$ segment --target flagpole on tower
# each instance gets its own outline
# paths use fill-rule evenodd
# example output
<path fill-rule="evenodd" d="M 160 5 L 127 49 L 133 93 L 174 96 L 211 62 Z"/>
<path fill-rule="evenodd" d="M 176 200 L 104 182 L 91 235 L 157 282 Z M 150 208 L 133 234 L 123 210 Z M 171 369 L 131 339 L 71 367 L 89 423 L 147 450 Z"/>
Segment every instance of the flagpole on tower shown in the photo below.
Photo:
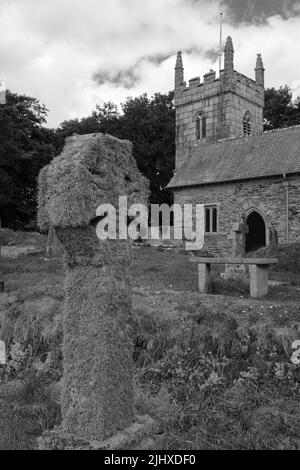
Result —
<path fill-rule="evenodd" d="M 221 72 L 222 66 L 222 45 L 223 27 L 223 14 L 221 11 L 220 16 L 220 34 L 219 51 L 219 73 Z"/>
<path fill-rule="evenodd" d="M 0 219 L 0 293 L 4 292 L 4 279 L 1 264 L 1 217 Z M 5 105 L 6 103 L 6 88 L 4 82 L 0 80 L 0 105 Z"/>

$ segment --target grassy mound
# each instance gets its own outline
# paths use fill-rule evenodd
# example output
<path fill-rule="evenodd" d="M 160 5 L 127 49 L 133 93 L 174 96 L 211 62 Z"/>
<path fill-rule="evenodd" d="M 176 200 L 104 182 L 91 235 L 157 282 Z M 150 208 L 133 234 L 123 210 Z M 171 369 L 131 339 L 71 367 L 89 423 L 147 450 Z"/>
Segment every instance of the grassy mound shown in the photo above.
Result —
<path fill-rule="evenodd" d="M 278 247 L 268 247 L 262 248 L 254 254 L 260 257 L 275 257 L 279 259 L 279 264 L 274 266 L 272 269 L 275 271 L 281 271 L 290 272 L 296 274 L 300 274 L 300 242 L 295 243 L 278 245 Z"/>
<path fill-rule="evenodd" d="M 270 267 L 270 275 L 271 279 L 275 279 L 280 281 L 289 283 L 293 285 L 300 285 L 300 242 L 295 242 L 297 243 L 283 244 L 276 247 L 269 247 L 263 248 L 252 254 L 254 256 L 265 257 L 275 257 L 279 259 L 279 263 Z"/>

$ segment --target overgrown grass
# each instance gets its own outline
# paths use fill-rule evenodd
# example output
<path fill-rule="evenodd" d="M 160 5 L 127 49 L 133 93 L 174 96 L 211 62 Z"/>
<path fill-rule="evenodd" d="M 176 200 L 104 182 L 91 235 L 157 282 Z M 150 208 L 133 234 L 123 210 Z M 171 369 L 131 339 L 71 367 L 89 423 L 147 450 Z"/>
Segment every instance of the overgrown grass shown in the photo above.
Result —
<path fill-rule="evenodd" d="M 2 377 L 0 388 L 0 450 L 28 450 L 36 447 L 36 439 L 45 429 L 51 429 L 61 422 L 60 408 L 58 404 L 52 399 L 43 381 L 36 376 L 32 371 L 28 370 L 26 376 L 23 380 L 10 381 L 5 383 Z"/>
<path fill-rule="evenodd" d="M 250 320 L 246 326 L 240 327 L 234 317 L 206 312 L 199 306 L 195 313 L 184 315 L 176 325 L 166 327 L 164 323 L 149 321 L 149 317 L 138 312 L 137 344 L 136 356 L 138 384 L 137 406 L 139 412 L 146 411 L 154 416 L 160 423 L 163 436 L 161 447 L 167 449 L 298 449 L 300 434 L 299 389 L 300 369 L 290 362 L 292 339 L 296 336 L 290 331 L 285 334 L 279 333 L 270 325 L 252 324 Z"/>
<path fill-rule="evenodd" d="M 290 283 L 299 287 L 300 283 L 300 242 L 295 243 L 279 245 L 278 247 L 271 247 L 263 248 L 254 253 L 262 257 L 266 256 L 269 257 L 275 257 L 279 259 L 279 263 L 277 265 L 273 265 L 270 270 L 271 279 L 274 279 Z"/>
<path fill-rule="evenodd" d="M 247 283 L 222 281 L 215 276 L 211 287 L 217 296 L 196 296 L 196 266 L 189 261 L 187 253 L 174 250 L 164 251 L 148 248 L 135 248 L 131 275 L 135 291 L 133 332 L 136 379 L 136 408 L 139 413 L 150 413 L 160 424 L 161 439 L 157 447 L 167 449 L 298 449 L 300 440 L 299 384 L 300 380 L 299 367 L 291 363 L 292 342 L 300 337 L 300 314 L 297 288 L 291 286 L 273 287 L 268 298 L 259 300 L 249 299 Z M 0 449 L 34 448 L 37 436 L 60 421 L 59 402 L 52 389 L 58 386 L 62 373 L 61 343 L 62 339 L 61 317 L 64 272 L 61 260 L 48 261 L 41 257 L 24 257 L 16 260 L 4 259 L 3 267 L 6 293 L 0 296 L 0 335 L 7 343 L 9 350 L 8 365 L 0 368 Z M 298 248 L 284 247 L 280 256 L 284 271 L 278 265 L 271 274 L 278 278 L 298 275 L 298 262 L 290 263 L 290 256 L 297 260 Z"/>
<path fill-rule="evenodd" d="M 1 244 L 3 245 L 16 246 L 35 245 L 37 249 L 44 248 L 46 244 L 47 237 L 36 232 L 13 231 L 13 230 L 5 228 L 1 228 Z"/>
<path fill-rule="evenodd" d="M 189 253 L 183 250 L 166 250 L 158 248 L 143 247 L 134 249 L 134 255 L 131 270 L 134 285 L 139 286 L 149 286 L 154 289 L 167 289 L 185 291 L 196 290 L 197 282 L 197 277 L 196 268 L 193 264 L 189 262 Z"/>

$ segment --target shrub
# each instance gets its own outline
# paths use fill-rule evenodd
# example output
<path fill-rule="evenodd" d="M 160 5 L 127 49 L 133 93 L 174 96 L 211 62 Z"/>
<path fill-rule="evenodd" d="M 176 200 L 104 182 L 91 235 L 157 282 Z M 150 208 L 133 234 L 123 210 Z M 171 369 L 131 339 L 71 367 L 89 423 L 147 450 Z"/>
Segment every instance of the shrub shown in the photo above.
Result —
<path fill-rule="evenodd" d="M 15 237 L 15 233 L 13 230 L 6 228 L 1 228 L 0 233 L 0 240 L 2 245 L 7 245 L 10 243 L 14 243 Z"/>
<path fill-rule="evenodd" d="M 296 274 L 300 274 L 300 241 L 295 243 L 285 244 L 280 245 L 277 247 L 271 246 L 263 248 L 252 254 L 252 256 L 267 257 L 274 257 L 279 259 L 279 263 L 271 269 L 275 271 L 280 271 L 291 272 Z"/>

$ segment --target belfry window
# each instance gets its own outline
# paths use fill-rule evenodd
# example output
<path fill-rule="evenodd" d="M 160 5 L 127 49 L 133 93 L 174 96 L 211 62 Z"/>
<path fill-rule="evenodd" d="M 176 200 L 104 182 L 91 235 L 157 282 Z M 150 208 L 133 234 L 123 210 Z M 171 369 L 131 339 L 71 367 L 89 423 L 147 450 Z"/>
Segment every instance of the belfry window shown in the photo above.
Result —
<path fill-rule="evenodd" d="M 196 118 L 196 138 L 197 140 L 201 140 L 206 138 L 206 118 L 204 114 L 199 114 Z"/>
<path fill-rule="evenodd" d="M 246 112 L 244 116 L 243 123 L 243 134 L 244 136 L 248 136 L 251 135 L 251 116 L 249 112 Z"/>

